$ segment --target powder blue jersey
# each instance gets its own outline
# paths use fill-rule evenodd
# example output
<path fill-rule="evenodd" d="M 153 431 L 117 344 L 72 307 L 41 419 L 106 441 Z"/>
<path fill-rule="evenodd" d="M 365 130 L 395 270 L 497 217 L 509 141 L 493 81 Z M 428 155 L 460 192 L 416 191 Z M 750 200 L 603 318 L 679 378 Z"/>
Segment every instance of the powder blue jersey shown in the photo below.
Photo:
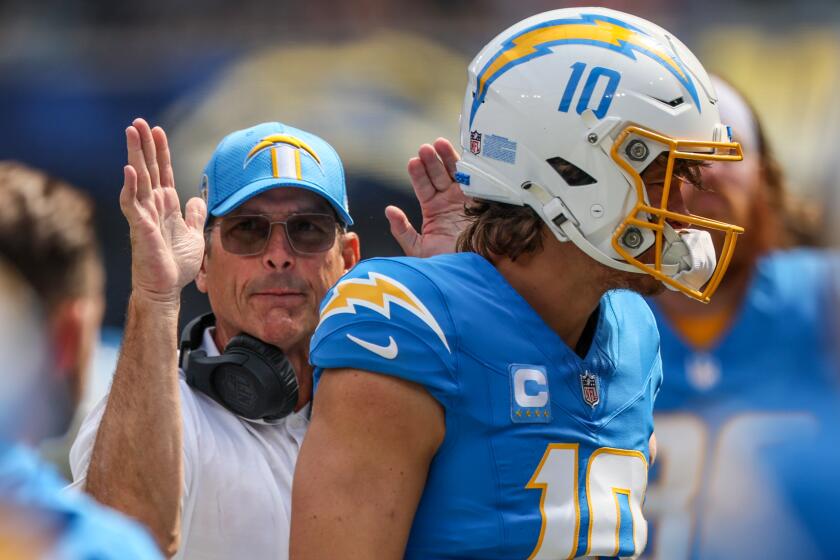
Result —
<path fill-rule="evenodd" d="M 821 431 L 814 405 L 836 391 L 837 370 L 831 321 L 839 317 L 831 301 L 832 271 L 837 268 L 827 254 L 806 250 L 775 253 L 760 260 L 743 304 L 730 328 L 709 351 L 697 351 L 685 343 L 655 309 L 662 339 L 662 359 L 667 381 L 657 401 L 655 423 L 660 458 L 652 474 L 646 509 L 652 527 L 646 557 L 667 560 L 738 558 L 819 558 L 812 546 L 812 527 L 790 505 L 789 488 L 769 458 L 784 456 L 785 450 L 806 447 Z M 823 488 L 818 493 L 833 492 L 838 499 L 838 490 Z M 816 467 L 803 464 L 803 473 Z"/>
<path fill-rule="evenodd" d="M 5 442 L 0 444 L 0 522 L 2 526 L 0 540 L 4 558 L 31 558 L 26 545 L 34 546 L 42 552 L 37 557 L 46 559 L 89 560 L 154 560 L 162 557 L 150 535 L 136 522 L 115 511 L 101 505 L 85 494 L 64 489 L 66 483 L 51 466 L 41 461 L 34 452 L 22 446 Z M 15 543 L 15 537 L 20 537 L 20 543 Z M 15 545 L 23 547 L 16 550 Z"/>
<path fill-rule="evenodd" d="M 646 488 L 653 403 L 662 380 L 658 336 L 651 311 L 641 297 L 626 291 L 609 292 L 601 300 L 591 346 L 584 360 L 567 346 L 486 259 L 470 252 L 423 259 L 372 259 L 359 264 L 330 290 L 321 307 L 321 320 L 310 347 L 316 385 L 325 368 L 349 367 L 398 377 L 422 385 L 445 409 L 445 439 L 433 459 L 408 542 L 406 558 L 564 558 L 590 556 L 631 557 L 642 552 L 648 533 L 641 509 Z"/>

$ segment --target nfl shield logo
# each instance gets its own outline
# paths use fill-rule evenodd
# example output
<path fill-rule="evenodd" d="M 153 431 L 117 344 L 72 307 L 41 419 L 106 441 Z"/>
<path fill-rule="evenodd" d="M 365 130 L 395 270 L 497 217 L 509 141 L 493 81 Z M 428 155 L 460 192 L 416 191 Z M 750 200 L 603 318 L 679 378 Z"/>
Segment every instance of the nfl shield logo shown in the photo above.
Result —
<path fill-rule="evenodd" d="M 587 404 L 594 408 L 600 401 L 598 385 L 598 379 L 595 374 L 587 371 L 580 375 L 580 380 L 583 398 L 586 403 Z"/>
<path fill-rule="evenodd" d="M 470 152 L 475 155 L 477 155 L 481 152 L 481 148 L 482 134 L 477 131 L 471 131 L 470 136 Z"/>

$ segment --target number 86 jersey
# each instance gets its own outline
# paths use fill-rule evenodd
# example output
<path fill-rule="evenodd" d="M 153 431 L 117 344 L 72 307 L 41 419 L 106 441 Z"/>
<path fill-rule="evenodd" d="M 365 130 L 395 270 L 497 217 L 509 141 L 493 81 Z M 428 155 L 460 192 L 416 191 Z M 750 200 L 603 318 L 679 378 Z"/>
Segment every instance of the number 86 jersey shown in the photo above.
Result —
<path fill-rule="evenodd" d="M 406 558 L 521 558 L 636 557 L 644 550 L 648 528 L 641 510 L 646 489 L 653 406 L 662 379 L 658 335 L 651 311 L 640 297 L 624 290 L 607 293 L 600 302 L 592 342 L 585 358 L 580 357 L 557 336 L 487 260 L 470 252 L 421 259 L 375 259 L 362 262 L 330 290 L 321 307 L 321 321 L 310 346 L 316 385 L 324 369 L 349 367 L 397 377 L 422 385 L 445 409 L 445 437 L 432 462 L 407 545 Z"/>

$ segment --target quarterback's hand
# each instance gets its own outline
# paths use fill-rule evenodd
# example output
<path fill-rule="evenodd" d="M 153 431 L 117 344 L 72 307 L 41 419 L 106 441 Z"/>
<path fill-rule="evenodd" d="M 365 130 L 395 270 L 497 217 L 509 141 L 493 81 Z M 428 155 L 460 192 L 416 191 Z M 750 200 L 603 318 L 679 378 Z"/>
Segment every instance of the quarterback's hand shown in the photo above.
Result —
<path fill-rule="evenodd" d="M 420 234 L 415 230 L 402 210 L 394 206 L 388 206 L 385 211 L 392 234 L 407 256 L 427 257 L 443 253 L 454 252 L 457 238 L 464 226 L 463 208 L 466 199 L 454 177 L 459 156 L 450 141 L 439 137 L 433 145 L 423 144 L 418 151 L 418 156 L 408 160 L 408 170 L 413 188 L 421 207 L 423 221 Z"/>
<path fill-rule="evenodd" d="M 150 299 L 166 303 L 175 303 L 179 301 L 181 289 L 195 278 L 199 270 L 204 252 L 203 226 L 206 214 L 206 205 L 201 198 L 190 198 L 183 216 L 176 190 L 166 134 L 161 127 L 150 128 L 145 120 L 138 118 L 126 130 L 128 164 L 124 169 L 124 184 L 120 194 L 120 207 L 130 225 L 132 254 L 132 290 Z"/>

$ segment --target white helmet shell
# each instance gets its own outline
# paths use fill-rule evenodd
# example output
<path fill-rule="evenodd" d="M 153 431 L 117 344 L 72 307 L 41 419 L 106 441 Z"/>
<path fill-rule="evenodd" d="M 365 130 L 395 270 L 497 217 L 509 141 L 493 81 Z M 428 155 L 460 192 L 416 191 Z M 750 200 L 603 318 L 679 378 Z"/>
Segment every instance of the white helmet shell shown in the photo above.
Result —
<path fill-rule="evenodd" d="M 596 261 L 618 269 L 650 273 L 665 281 L 676 273 L 657 259 L 654 264 L 640 263 L 635 259 L 656 243 L 666 227 L 665 216 L 651 208 L 639 174 L 663 152 L 670 153 L 670 161 L 688 153 L 688 159 L 740 160 L 740 147 L 731 141 L 728 129 L 720 121 L 713 85 L 697 58 L 678 39 L 660 27 L 635 16 L 603 8 L 572 8 L 551 11 L 528 18 L 495 37 L 475 58 L 469 66 L 469 81 L 461 116 L 460 141 L 463 153 L 457 175 L 467 196 L 532 207 L 562 242 L 570 239 Z M 727 230 L 733 250 L 738 227 L 704 219 L 703 227 Z M 654 223 L 658 219 L 658 227 L 632 226 L 633 220 Z M 667 243 L 660 241 L 661 253 Z M 634 235 L 623 235 L 629 228 Z"/>

